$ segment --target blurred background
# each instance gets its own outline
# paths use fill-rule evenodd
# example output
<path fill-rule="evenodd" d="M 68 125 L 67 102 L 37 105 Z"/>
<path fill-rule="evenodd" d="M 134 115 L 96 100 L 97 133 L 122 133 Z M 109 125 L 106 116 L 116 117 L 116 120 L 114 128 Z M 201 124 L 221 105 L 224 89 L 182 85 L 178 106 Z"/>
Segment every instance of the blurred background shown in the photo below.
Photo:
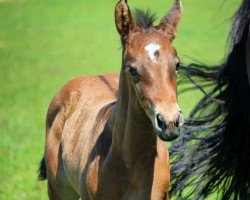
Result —
<path fill-rule="evenodd" d="M 114 8 L 117 2 L 116 0 L 15 0 L 0 0 L 0 162 L 0 200 L 47 199 L 46 182 L 37 182 L 37 175 L 38 166 L 43 154 L 45 131 L 45 117 L 48 106 L 55 93 L 69 80 L 82 74 L 96 74 L 114 72 L 118 73 L 121 65 L 121 46 L 114 22 Z M 230 28 L 231 18 L 242 0 L 227 0 L 223 1 L 211 0 L 183 0 L 183 14 L 182 21 L 179 27 L 179 33 L 174 43 L 182 62 L 187 64 L 195 60 L 208 64 L 216 64 L 222 62 L 227 48 L 227 38 Z M 150 9 L 158 15 L 157 23 L 171 7 L 173 0 L 129 0 L 130 9 L 139 8 Z M 198 91 L 179 96 L 180 105 L 186 117 L 192 107 L 202 94 Z"/>

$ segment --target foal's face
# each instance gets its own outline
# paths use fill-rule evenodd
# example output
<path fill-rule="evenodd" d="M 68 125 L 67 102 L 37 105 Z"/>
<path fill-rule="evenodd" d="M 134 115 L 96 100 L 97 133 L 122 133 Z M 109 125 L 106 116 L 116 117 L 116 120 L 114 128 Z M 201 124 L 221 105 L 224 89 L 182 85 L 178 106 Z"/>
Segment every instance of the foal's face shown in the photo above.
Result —
<path fill-rule="evenodd" d="M 157 26 L 144 30 L 134 24 L 130 11 L 125 1 L 121 0 L 117 5 L 116 10 L 116 25 L 121 37 L 124 49 L 123 62 L 124 64 L 123 69 L 125 74 L 145 112 L 151 120 L 154 128 L 157 134 L 162 140 L 171 141 L 179 136 L 179 128 L 183 123 L 183 118 L 177 102 L 177 69 L 180 62 L 175 49 L 172 44 L 172 42 L 176 34 L 176 28 L 180 19 L 181 7 L 180 1 L 176 0 L 173 7 L 166 16 L 162 19 L 161 23 Z"/>
<path fill-rule="evenodd" d="M 177 73 L 179 62 L 180 62 L 175 49 L 167 37 L 157 31 L 143 32 L 140 31 L 131 35 L 125 48 L 124 55 L 124 70 L 130 81 L 130 83 L 133 87 L 142 106 L 149 118 L 150 118 L 157 133 L 162 140 L 172 140 L 179 136 L 179 128 L 182 124 L 183 119 L 177 101 Z"/>

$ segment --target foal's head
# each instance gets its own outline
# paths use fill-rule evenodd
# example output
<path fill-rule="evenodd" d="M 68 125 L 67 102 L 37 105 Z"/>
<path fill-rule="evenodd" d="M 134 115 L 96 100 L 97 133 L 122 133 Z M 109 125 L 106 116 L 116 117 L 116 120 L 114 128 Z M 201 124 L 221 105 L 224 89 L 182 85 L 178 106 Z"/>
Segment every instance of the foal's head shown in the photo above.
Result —
<path fill-rule="evenodd" d="M 179 136 L 179 128 L 183 123 L 183 118 L 178 105 L 177 98 L 177 72 L 180 60 L 179 59 L 176 51 L 172 44 L 172 42 L 176 35 L 177 30 L 177 26 L 180 20 L 181 14 L 181 0 L 176 0 L 174 5 L 170 11 L 164 16 L 159 25 L 155 26 L 152 25 L 152 20 L 141 12 L 137 12 L 136 23 L 133 19 L 126 0 L 120 0 L 115 9 L 115 16 L 116 26 L 121 38 L 123 46 L 123 67 L 124 75 L 135 92 L 138 99 L 147 115 L 151 120 L 154 128 L 158 136 L 165 141 L 171 141 Z"/>

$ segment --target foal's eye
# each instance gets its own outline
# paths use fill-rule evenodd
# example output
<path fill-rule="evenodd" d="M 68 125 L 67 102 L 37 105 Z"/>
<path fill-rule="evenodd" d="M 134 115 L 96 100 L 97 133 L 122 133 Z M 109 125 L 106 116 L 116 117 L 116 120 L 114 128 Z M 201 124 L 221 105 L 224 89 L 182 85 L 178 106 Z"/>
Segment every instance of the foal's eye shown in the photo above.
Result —
<path fill-rule="evenodd" d="M 176 66 L 175 70 L 178 71 L 180 67 L 180 63 L 179 61 L 176 65 Z"/>
<path fill-rule="evenodd" d="M 125 72 L 128 72 L 130 76 L 134 77 L 139 76 L 139 75 L 136 69 L 130 66 L 127 66 L 125 70 Z"/>
<path fill-rule="evenodd" d="M 138 76 L 138 73 L 136 69 L 132 67 L 131 68 L 130 66 L 128 71 L 131 76 Z"/>
<path fill-rule="evenodd" d="M 125 68 L 125 72 L 127 72 L 135 83 L 138 83 L 140 80 L 140 76 L 135 68 L 131 67 L 132 66 L 128 66 Z"/>

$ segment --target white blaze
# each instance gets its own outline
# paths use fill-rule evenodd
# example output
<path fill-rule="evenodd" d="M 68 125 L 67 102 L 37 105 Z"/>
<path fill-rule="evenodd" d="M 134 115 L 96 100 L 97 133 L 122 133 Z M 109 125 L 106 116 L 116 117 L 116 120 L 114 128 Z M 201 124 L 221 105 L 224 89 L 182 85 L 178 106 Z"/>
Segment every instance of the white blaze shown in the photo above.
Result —
<path fill-rule="evenodd" d="M 157 58 L 155 54 L 159 49 L 160 51 L 161 46 L 159 44 L 153 43 L 148 44 L 145 48 L 145 49 L 148 53 L 149 57 L 150 58 L 152 62 L 156 64 L 157 62 Z"/>

